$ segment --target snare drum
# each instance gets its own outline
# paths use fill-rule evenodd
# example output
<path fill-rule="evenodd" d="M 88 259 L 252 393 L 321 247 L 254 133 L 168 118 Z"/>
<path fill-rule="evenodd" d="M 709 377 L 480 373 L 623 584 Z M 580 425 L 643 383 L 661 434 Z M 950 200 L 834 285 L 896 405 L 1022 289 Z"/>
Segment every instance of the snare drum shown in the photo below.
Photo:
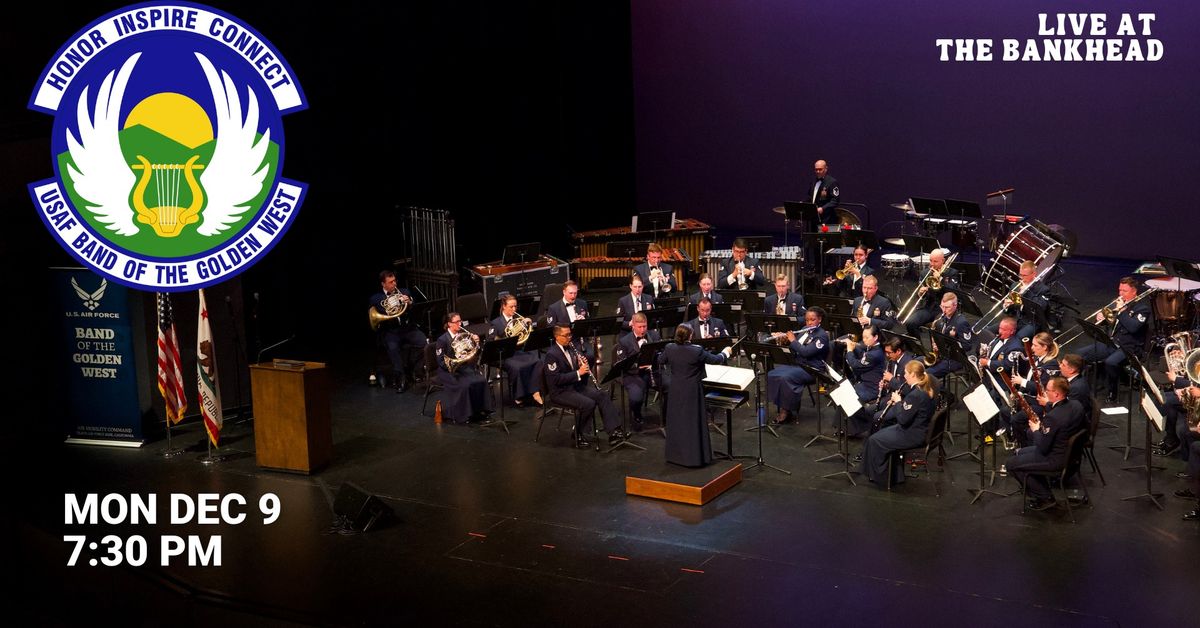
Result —
<path fill-rule="evenodd" d="M 900 276 L 908 269 L 911 262 L 907 255 L 895 253 L 881 255 L 881 266 L 885 273 L 889 275 Z"/>

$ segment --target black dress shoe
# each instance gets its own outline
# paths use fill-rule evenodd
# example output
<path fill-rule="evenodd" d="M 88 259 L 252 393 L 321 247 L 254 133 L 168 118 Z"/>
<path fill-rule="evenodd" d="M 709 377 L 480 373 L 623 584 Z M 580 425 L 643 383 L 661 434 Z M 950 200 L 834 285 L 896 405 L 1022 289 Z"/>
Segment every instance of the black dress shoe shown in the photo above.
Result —
<path fill-rule="evenodd" d="M 1191 479 L 1191 475 L 1184 471 L 1176 473 L 1176 476 L 1178 479 L 1189 480 Z"/>
<path fill-rule="evenodd" d="M 1105 404 L 1113 404 L 1117 403 L 1117 396 L 1113 393 L 1109 393 L 1105 398 Z"/>
<path fill-rule="evenodd" d="M 400 379 L 395 387 L 397 394 L 401 394 L 407 391 L 409 387 L 408 379 Z"/>
<path fill-rule="evenodd" d="M 1173 495 L 1180 498 L 1187 499 L 1196 500 L 1197 498 L 1196 494 L 1189 489 L 1185 488 L 1174 491 Z"/>
<path fill-rule="evenodd" d="M 578 449 L 591 449 L 591 444 L 588 440 L 584 439 L 577 439 L 574 446 Z"/>
<path fill-rule="evenodd" d="M 1179 450 L 1180 446 L 1180 442 L 1174 442 L 1176 443 L 1166 444 L 1160 443 L 1156 445 L 1153 451 L 1154 454 L 1160 456 L 1170 456 Z"/>
<path fill-rule="evenodd" d="M 1056 502 L 1053 498 L 1046 500 L 1036 497 L 1031 497 L 1027 502 L 1027 508 L 1036 511 L 1043 511 L 1055 506 Z"/>
<path fill-rule="evenodd" d="M 863 454 L 860 452 L 854 456 L 853 461 L 855 463 L 861 463 L 863 460 Z"/>
<path fill-rule="evenodd" d="M 1193 510 L 1182 515 L 1182 519 L 1186 521 L 1200 521 L 1200 510 Z"/>

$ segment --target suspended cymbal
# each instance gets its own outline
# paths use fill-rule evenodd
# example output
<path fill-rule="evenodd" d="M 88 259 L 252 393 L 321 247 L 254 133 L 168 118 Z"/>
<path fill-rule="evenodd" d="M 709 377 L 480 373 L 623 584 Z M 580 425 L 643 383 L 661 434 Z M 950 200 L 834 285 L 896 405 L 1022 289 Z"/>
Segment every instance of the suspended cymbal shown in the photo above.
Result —
<path fill-rule="evenodd" d="M 885 238 L 884 242 L 887 244 L 898 247 L 903 247 L 905 242 L 903 238 Z"/>
<path fill-rule="evenodd" d="M 903 203 L 895 203 L 891 204 L 891 207 L 905 211 L 913 211 L 913 208 L 907 201 Z"/>
<path fill-rule="evenodd" d="M 784 207 L 780 206 L 781 207 L 775 207 L 771 210 L 779 214 L 786 215 L 786 212 Z"/>

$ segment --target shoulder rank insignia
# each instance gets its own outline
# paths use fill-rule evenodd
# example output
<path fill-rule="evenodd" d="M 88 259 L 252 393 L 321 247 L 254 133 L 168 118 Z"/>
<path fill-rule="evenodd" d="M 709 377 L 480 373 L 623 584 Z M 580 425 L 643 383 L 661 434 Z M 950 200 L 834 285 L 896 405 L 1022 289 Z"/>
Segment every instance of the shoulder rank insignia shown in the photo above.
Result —
<path fill-rule="evenodd" d="M 548 370 L 549 370 L 553 372 L 557 370 L 557 363 L 552 361 L 550 361 L 546 363 Z"/>

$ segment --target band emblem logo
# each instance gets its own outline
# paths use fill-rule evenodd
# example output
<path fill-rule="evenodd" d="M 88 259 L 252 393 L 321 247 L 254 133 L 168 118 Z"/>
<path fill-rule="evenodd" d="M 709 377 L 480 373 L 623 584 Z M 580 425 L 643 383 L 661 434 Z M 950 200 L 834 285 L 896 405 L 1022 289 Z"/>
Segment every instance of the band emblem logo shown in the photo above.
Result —
<path fill-rule="evenodd" d="M 205 6 L 187 3 L 149 3 L 120 9 L 84 27 L 61 48 L 42 73 L 28 106 L 54 116 L 51 150 L 55 177 L 28 185 L 43 222 L 67 252 L 101 276 L 135 288 L 157 291 L 193 290 L 231 278 L 261 259 L 293 224 L 307 186 L 283 177 L 284 143 L 282 116 L 308 106 L 291 68 L 270 42 L 237 18 Z"/>

